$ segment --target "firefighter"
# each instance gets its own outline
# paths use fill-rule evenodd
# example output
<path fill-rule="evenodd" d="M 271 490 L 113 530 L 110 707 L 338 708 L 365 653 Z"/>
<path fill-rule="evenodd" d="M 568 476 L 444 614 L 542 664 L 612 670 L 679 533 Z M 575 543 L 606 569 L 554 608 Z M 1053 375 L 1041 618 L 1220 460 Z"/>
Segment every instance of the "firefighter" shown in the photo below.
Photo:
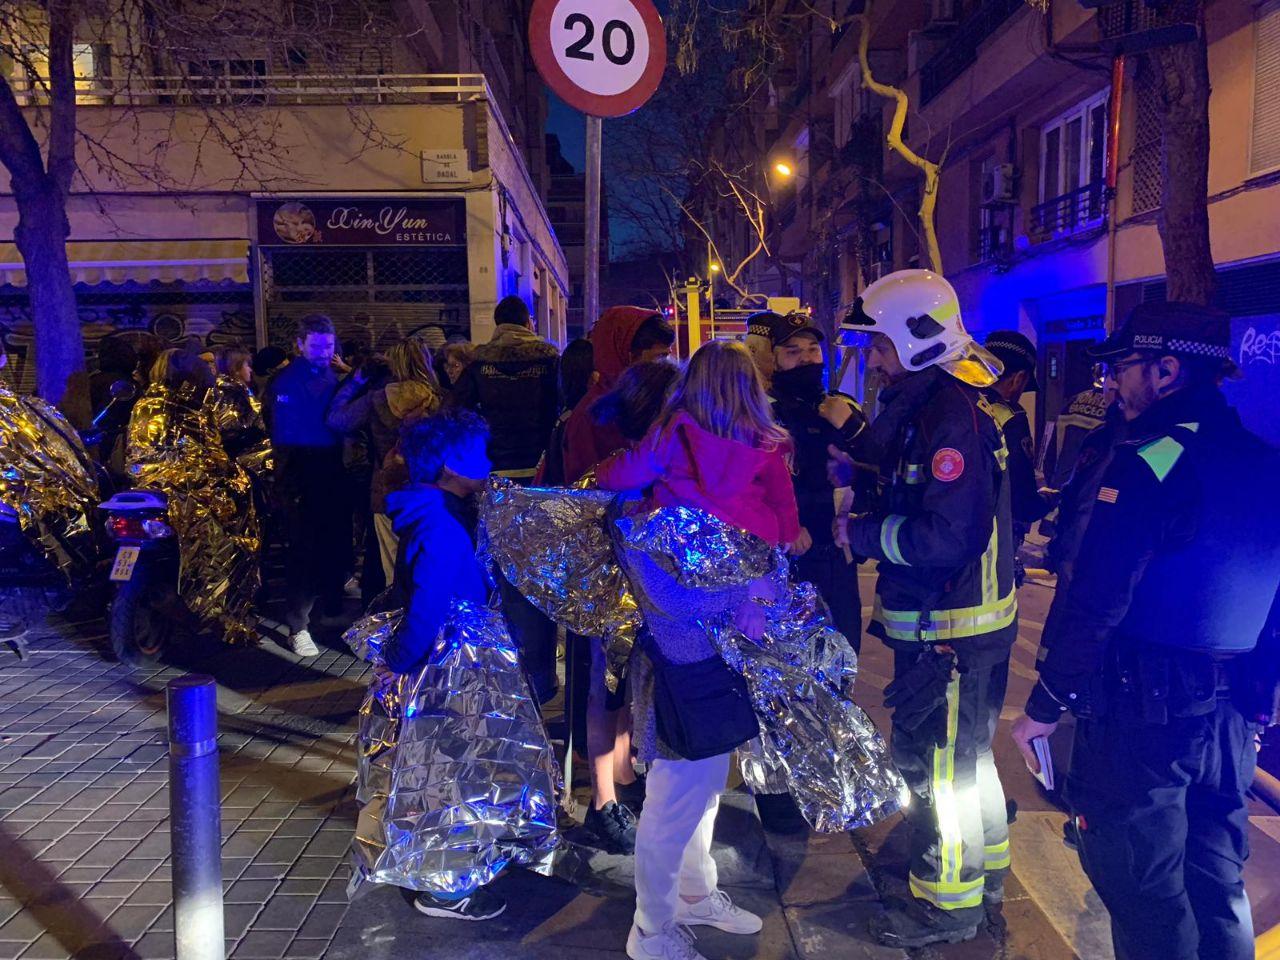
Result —
<path fill-rule="evenodd" d="M 852 460 L 878 467 L 877 491 L 848 523 L 847 540 L 855 554 L 879 561 L 879 575 L 870 631 L 894 651 L 894 679 L 885 692 L 892 715 L 892 753 L 913 794 L 906 813 L 911 833 L 910 898 L 872 919 L 872 933 L 885 944 L 906 948 L 972 939 L 984 917 L 984 900 L 1000 900 L 1010 859 L 1006 805 L 991 751 L 991 739 L 1003 703 L 1017 615 L 1007 453 L 990 404 L 980 391 L 996 382 L 1002 368 L 998 360 L 972 340 L 962 324 L 956 293 L 943 277 L 923 269 L 893 273 L 869 286 L 846 319 L 843 332 L 871 334 L 868 369 L 880 378 L 882 411 L 851 445 Z"/>
<path fill-rule="evenodd" d="M 1066 795 L 1076 822 L 1083 867 L 1110 913 L 1117 954 L 1131 960 L 1245 960 L 1254 956 L 1250 909 L 1242 881 L 1248 823 L 1244 792 L 1253 779 L 1258 724 L 1271 721 L 1279 657 L 1273 629 L 1259 640 L 1280 581 L 1280 513 L 1269 508 L 1280 471 L 1280 455 L 1244 428 L 1217 385 L 1229 368 L 1229 320 L 1217 311 L 1178 302 L 1138 306 L 1120 329 L 1096 348 L 1115 383 L 1128 432 L 1104 474 L 1070 585 L 1053 605 L 1042 639 L 1038 682 L 1013 730 L 1014 740 L 1034 770 L 1033 739 L 1050 735 L 1066 710 L 1078 717 Z"/>
<path fill-rule="evenodd" d="M 997 425 L 1001 428 L 1008 452 L 1008 471 L 1016 551 L 1034 524 L 1045 517 L 1054 505 L 1051 498 L 1039 489 L 1035 469 L 1035 444 L 1026 410 L 1020 403 L 1022 394 L 1039 390 L 1036 374 L 1037 359 L 1034 345 L 1026 336 L 1015 331 L 998 331 L 989 335 L 984 345 L 1004 365 L 1004 371 L 994 385 L 986 390 L 985 394 L 992 407 Z"/>

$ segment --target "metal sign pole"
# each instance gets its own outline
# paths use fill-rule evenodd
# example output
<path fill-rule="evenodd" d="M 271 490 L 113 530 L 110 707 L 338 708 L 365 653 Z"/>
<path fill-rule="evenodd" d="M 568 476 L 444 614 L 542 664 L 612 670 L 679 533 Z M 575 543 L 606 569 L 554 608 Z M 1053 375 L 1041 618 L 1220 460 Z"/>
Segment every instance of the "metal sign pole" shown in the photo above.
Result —
<path fill-rule="evenodd" d="M 599 315 L 600 213 L 601 158 L 602 150 L 602 121 L 600 117 L 588 115 L 586 121 L 586 221 L 584 255 L 586 259 L 584 274 L 584 332 L 589 331 Z"/>

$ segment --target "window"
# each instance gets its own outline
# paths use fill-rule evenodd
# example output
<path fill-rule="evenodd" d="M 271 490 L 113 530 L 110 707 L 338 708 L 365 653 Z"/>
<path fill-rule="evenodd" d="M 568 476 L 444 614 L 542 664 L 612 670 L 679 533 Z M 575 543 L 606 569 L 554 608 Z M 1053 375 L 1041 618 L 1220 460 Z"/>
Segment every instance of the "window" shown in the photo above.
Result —
<path fill-rule="evenodd" d="M 1251 174 L 1259 174 L 1280 168 L 1280 4 L 1274 2 L 1260 9 L 1256 23 L 1255 40 L 1254 92 L 1252 130 L 1249 170 Z"/>
<path fill-rule="evenodd" d="M 1103 91 L 1044 126 L 1041 135 L 1041 169 L 1039 198 L 1042 203 L 1065 196 L 1083 188 L 1103 184 L 1105 175 L 1106 139 L 1109 91 Z"/>
<path fill-rule="evenodd" d="M 97 103 L 102 102 L 97 89 L 107 74 L 107 66 L 109 62 L 109 46 L 102 44 L 78 43 L 72 45 L 73 65 L 78 103 Z M 40 96 L 46 95 L 44 89 L 49 77 L 48 46 L 29 45 L 24 48 L 26 63 L 15 62 L 12 69 L 12 76 L 17 82 L 15 86 L 18 91 L 27 90 Z M 28 74 L 29 70 L 34 72 L 34 78 Z"/>
<path fill-rule="evenodd" d="M 842 148 L 849 142 L 860 104 L 859 92 L 860 84 L 855 83 L 856 75 L 851 67 L 834 85 L 830 94 L 835 101 L 835 117 L 834 144 L 836 151 Z"/>
<path fill-rule="evenodd" d="M 227 103 L 248 104 L 265 102 L 262 78 L 267 75 L 266 59 L 216 59 L 190 62 L 188 68 L 192 87 L 196 92 L 192 99 L 199 103 Z"/>

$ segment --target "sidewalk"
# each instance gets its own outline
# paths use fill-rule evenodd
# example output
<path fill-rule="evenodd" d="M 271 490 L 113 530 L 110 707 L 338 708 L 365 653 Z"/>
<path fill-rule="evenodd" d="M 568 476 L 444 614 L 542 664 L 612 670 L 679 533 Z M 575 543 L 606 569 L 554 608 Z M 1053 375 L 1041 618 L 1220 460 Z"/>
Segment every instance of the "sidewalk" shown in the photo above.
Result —
<path fill-rule="evenodd" d="M 510 905 L 506 914 L 486 924 L 435 921 L 412 912 L 396 890 L 378 889 L 347 907 L 347 851 L 354 825 L 354 715 L 364 691 L 366 669 L 338 647 L 338 630 L 316 631 L 325 653 L 305 665 L 278 646 L 248 651 L 218 647 L 202 662 L 182 663 L 182 669 L 213 674 L 219 681 L 227 954 L 233 960 L 330 957 L 336 960 L 620 960 L 633 908 L 630 859 L 596 855 L 578 886 L 513 870 L 499 881 Z M 173 957 L 164 689 L 178 667 L 136 675 L 107 660 L 102 624 L 52 626 L 32 638 L 33 659 L 0 658 L 0 960 L 141 960 Z M 764 835 L 747 795 L 730 790 L 717 825 L 716 856 L 724 885 L 738 902 L 766 917 L 762 935 L 743 939 L 701 929 L 698 944 L 710 958 L 789 960 L 904 958 L 869 941 L 865 925 L 884 897 L 902 893 L 907 841 L 900 817 L 853 835 L 782 838 Z M 1020 805 L 1013 833 L 1014 865 L 1004 908 L 971 943 L 911 952 L 913 960 L 1106 959 L 1111 956 L 1106 916 L 1061 838 L 1062 815 L 1040 796 L 1001 733 L 996 752 L 1009 795 Z M 1248 882 L 1260 928 L 1280 920 L 1280 818 L 1258 809 L 1253 820 Z M 1012 719 L 1034 675 L 1034 646 L 1043 617 L 1044 596 L 1028 593 L 1003 726 Z M 887 650 L 869 639 L 860 672 L 858 698 L 882 729 L 888 727 L 880 693 L 890 668 Z"/>

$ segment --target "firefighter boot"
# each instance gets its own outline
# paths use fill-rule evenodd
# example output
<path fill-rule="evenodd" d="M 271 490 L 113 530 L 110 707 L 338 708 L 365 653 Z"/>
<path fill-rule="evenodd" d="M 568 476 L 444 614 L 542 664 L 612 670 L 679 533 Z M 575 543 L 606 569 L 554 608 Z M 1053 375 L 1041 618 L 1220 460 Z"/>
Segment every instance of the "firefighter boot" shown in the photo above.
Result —
<path fill-rule="evenodd" d="M 983 907 L 946 911 L 913 897 L 910 901 L 896 903 L 870 920 L 870 931 L 873 937 L 882 944 L 904 949 L 921 947 L 936 943 L 960 943 L 974 938 L 985 919 Z"/>

